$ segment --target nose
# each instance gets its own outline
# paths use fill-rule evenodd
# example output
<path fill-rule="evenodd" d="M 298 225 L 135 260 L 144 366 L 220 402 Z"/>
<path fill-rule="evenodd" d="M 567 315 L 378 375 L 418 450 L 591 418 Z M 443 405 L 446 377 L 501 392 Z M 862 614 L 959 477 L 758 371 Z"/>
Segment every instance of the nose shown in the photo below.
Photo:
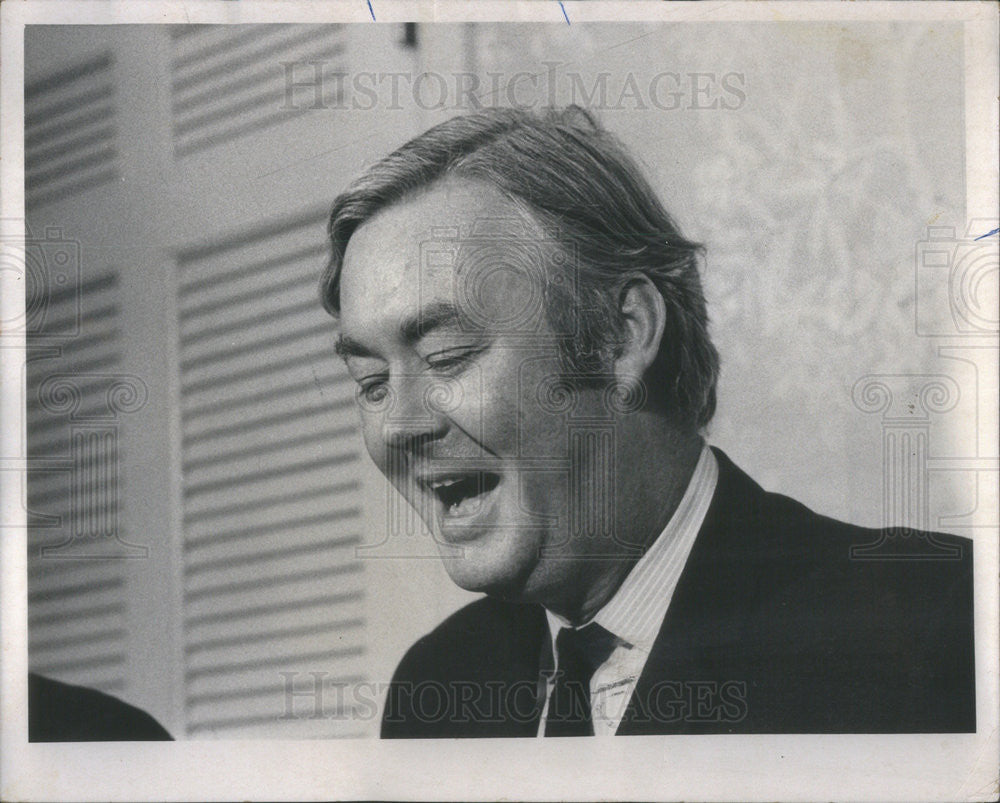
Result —
<path fill-rule="evenodd" d="M 430 443 L 440 437 L 440 428 L 419 424 L 415 422 L 391 422 L 383 425 L 383 440 L 390 450 L 405 451 L 415 454 L 419 454 L 426 451 Z"/>
<path fill-rule="evenodd" d="M 393 402 L 383 415 L 382 428 L 382 438 L 387 447 L 394 450 L 403 450 L 419 455 L 428 449 L 430 444 L 444 435 L 448 426 L 447 407 L 440 402 L 449 395 L 449 388 L 438 380 L 432 381 L 422 376 L 398 378 L 393 384 Z"/>

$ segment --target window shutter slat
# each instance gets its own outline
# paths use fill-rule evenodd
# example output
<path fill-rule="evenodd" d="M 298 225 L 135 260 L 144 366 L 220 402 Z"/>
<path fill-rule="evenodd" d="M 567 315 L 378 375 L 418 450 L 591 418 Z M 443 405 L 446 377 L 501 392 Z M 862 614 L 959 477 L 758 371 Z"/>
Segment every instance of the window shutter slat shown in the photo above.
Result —
<path fill-rule="evenodd" d="M 186 715 L 189 736 L 316 738 L 356 735 L 362 725 L 348 717 L 286 716 L 286 683 L 312 682 L 313 676 L 363 678 L 365 646 L 363 565 L 354 552 L 363 539 L 358 467 L 362 452 L 354 424 L 353 387 L 333 354 L 333 327 L 316 297 L 317 274 L 322 265 L 323 217 L 308 215 L 286 226 L 181 254 L 178 275 L 182 404 Z"/>

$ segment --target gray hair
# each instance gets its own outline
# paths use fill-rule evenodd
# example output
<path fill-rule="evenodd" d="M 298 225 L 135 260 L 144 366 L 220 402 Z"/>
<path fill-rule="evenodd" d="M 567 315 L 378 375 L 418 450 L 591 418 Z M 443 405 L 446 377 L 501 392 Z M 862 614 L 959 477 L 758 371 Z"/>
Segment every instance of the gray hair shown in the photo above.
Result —
<path fill-rule="evenodd" d="M 564 363 L 575 376 L 606 373 L 625 335 L 619 306 L 623 289 L 641 274 L 653 282 L 666 302 L 667 322 L 659 353 L 644 380 L 650 399 L 662 399 L 665 409 L 678 424 L 699 429 L 707 425 L 715 411 L 719 359 L 708 333 L 708 319 L 698 266 L 703 247 L 684 238 L 634 161 L 619 142 L 579 106 L 537 114 L 517 109 L 486 109 L 451 119 L 426 131 L 370 167 L 335 200 L 328 227 L 333 252 L 321 280 L 322 305 L 335 318 L 339 316 L 339 278 L 348 241 L 358 227 L 381 210 L 448 176 L 487 181 L 531 211 L 540 224 L 558 229 L 560 238 L 574 246 L 576 281 L 553 283 L 547 288 L 546 314 L 556 331 L 575 331 L 562 345 Z"/>

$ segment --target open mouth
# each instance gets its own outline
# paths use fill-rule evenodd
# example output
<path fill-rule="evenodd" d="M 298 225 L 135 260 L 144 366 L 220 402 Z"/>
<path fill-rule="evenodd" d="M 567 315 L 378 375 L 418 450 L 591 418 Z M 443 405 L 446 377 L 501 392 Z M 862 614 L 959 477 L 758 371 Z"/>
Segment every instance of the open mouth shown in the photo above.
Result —
<path fill-rule="evenodd" d="M 424 483 L 441 502 L 446 516 L 452 517 L 473 515 L 478 511 L 489 493 L 497 487 L 500 481 L 500 475 L 490 472 L 471 472 L 473 473 L 454 474 L 427 481 Z"/>

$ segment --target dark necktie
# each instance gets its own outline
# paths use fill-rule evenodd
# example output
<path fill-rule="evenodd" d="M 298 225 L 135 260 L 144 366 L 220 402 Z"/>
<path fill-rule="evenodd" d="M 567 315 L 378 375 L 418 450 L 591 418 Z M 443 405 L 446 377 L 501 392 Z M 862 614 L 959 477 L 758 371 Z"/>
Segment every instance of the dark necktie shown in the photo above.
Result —
<path fill-rule="evenodd" d="M 590 681 L 595 671 L 609 656 L 615 644 L 614 636 L 594 622 L 581 629 L 561 628 L 556 637 L 556 650 L 558 667 L 546 717 L 545 736 L 585 736 L 594 734 L 591 709 Z"/>

